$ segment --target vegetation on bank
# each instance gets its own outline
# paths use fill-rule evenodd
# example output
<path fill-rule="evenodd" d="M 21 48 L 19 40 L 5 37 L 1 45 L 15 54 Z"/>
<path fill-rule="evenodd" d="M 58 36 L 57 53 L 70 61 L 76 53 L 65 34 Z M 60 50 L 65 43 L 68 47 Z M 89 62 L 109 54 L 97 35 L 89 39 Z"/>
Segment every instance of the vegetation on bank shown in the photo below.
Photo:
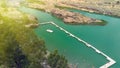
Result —
<path fill-rule="evenodd" d="M 26 0 L 27 2 L 32 3 L 42 4 L 45 5 L 45 2 L 44 2 L 40 0 Z"/>
<path fill-rule="evenodd" d="M 45 9 L 49 8 L 45 5 L 47 5 L 46 2 L 45 2 L 42 0 L 26 0 L 20 3 L 22 4 L 20 5 L 25 6 L 30 8 L 37 9 L 43 11 L 47 11 Z"/>
<path fill-rule="evenodd" d="M 56 50 L 48 56 L 48 64 L 50 64 L 51 68 L 69 68 L 67 65 L 67 61 L 63 55 L 61 56 L 59 55 L 57 50 Z M 54 61 L 54 62 L 53 63 L 53 61 Z"/>
<path fill-rule="evenodd" d="M 57 67 L 55 68 L 59 68 L 61 67 L 57 65 L 60 61 L 65 63 L 63 64 L 65 65 L 60 65 L 64 68 L 66 68 L 66 66 L 68 66 L 67 60 L 64 58 L 63 57 L 65 56 L 62 56 L 55 52 L 51 53 L 46 58 L 47 50 L 45 46 L 45 42 L 36 36 L 34 32 L 34 29 L 25 27 L 26 24 L 32 24 L 37 23 L 37 22 L 36 18 L 28 14 L 21 12 L 15 8 L 13 7 L 9 7 L 5 4 L 5 0 L 4 2 L 0 4 L 0 36 L 0 68 L 46 68 L 45 66 L 49 66 L 48 68 L 52 68 L 53 64 L 49 62 L 58 63 L 55 66 Z M 54 57 L 58 58 L 51 61 L 50 60 L 54 58 Z M 45 62 L 46 65 L 42 64 Z M 57 57 L 55 56 L 57 55 Z"/>

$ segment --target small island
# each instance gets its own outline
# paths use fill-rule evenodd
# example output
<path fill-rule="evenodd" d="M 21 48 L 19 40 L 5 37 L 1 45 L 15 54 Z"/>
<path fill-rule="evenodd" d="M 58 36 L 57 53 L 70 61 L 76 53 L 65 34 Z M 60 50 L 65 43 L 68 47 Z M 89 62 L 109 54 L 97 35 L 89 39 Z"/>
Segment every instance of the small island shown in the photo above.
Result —
<path fill-rule="evenodd" d="M 96 24 L 101 22 L 103 21 L 99 20 L 87 17 L 82 15 L 78 13 L 68 11 L 64 10 L 56 9 L 52 9 L 52 12 L 51 10 L 52 15 L 57 16 L 57 17 L 62 19 L 65 23 L 70 24 Z"/>
<path fill-rule="evenodd" d="M 70 11 L 66 9 L 66 11 L 64 8 L 61 9 L 60 7 L 55 7 L 57 6 L 61 6 L 61 3 L 62 5 L 63 1 L 54 1 L 54 2 L 50 0 L 48 1 L 49 0 L 44 0 L 36 1 L 38 0 L 33 1 L 29 0 L 27 0 L 24 2 L 28 4 L 24 4 L 28 6 L 27 7 L 33 8 L 36 9 L 41 10 L 45 12 L 47 12 L 63 20 L 64 22 L 64 23 L 68 24 L 77 25 L 104 25 L 107 23 L 105 21 L 101 20 L 94 19 L 89 17 L 87 17 L 79 13 L 73 12 Z M 68 8 L 69 8 L 69 4 L 68 6 L 66 3 L 70 3 L 69 2 L 65 2 L 65 3 Z M 65 7 L 63 6 L 63 4 L 62 7 Z"/>

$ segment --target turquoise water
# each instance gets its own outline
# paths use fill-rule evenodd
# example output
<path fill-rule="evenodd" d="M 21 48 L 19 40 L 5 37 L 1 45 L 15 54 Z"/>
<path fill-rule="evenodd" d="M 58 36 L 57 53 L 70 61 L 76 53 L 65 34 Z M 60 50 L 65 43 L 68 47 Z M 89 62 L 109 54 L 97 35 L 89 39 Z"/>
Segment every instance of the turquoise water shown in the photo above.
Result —
<path fill-rule="evenodd" d="M 50 14 L 40 11 L 28 8 L 24 8 L 24 7 L 20 9 L 23 11 L 29 13 L 37 17 L 40 23 L 41 22 L 45 22 L 52 21 L 54 22 L 68 31 L 81 38 L 91 44 L 95 47 L 103 52 L 109 56 L 117 62 L 116 64 L 111 67 L 112 68 L 120 68 L 120 48 L 120 29 L 120 19 L 118 18 L 111 17 L 102 15 L 94 14 L 93 14 L 86 12 L 75 10 L 69 10 L 71 11 L 80 13 L 86 16 L 87 16 L 98 19 L 102 19 L 108 22 L 107 25 L 103 26 L 87 25 L 72 25 L 64 24 L 63 21 L 55 17 Z M 91 49 L 87 47 L 82 43 L 71 37 L 65 33 L 54 26 L 50 24 L 46 25 L 41 25 L 39 28 L 35 29 L 35 33 L 46 42 L 46 47 L 47 45 L 48 50 L 52 51 L 56 49 L 58 49 L 59 53 L 65 55 L 69 62 L 70 63 L 79 65 L 78 66 L 78 68 L 97 68 L 104 64 L 108 62 L 105 57 L 101 56 Z M 54 31 L 53 33 L 50 33 L 45 30 L 50 29 Z"/>

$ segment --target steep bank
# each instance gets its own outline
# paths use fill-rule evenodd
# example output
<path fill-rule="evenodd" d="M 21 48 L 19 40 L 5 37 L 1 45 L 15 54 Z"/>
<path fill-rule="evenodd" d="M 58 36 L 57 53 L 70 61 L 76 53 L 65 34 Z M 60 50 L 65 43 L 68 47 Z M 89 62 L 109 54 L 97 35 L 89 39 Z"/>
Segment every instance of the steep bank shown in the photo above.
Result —
<path fill-rule="evenodd" d="M 116 0 L 110 1 L 106 0 L 108 1 L 100 0 L 102 1 L 96 0 L 93 1 L 89 0 L 90 1 L 86 0 L 79 0 L 81 1 L 77 0 L 75 1 L 73 0 L 69 1 L 70 2 L 66 1 L 62 1 L 56 4 L 57 6 L 61 7 L 72 8 L 85 11 L 96 13 L 108 15 L 113 16 L 120 17 L 120 12 L 119 14 L 120 10 L 120 7 L 119 9 L 120 3 L 120 1 L 114 1 Z"/>

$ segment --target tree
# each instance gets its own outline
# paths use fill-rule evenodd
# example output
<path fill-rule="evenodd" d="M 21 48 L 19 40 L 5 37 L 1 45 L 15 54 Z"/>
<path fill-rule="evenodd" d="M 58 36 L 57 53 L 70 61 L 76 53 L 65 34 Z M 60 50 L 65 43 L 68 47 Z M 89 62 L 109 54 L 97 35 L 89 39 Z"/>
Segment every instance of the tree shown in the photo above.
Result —
<path fill-rule="evenodd" d="M 66 58 L 64 57 L 66 56 L 60 55 L 59 55 L 57 50 L 56 50 L 48 56 L 48 63 L 51 67 L 52 68 L 69 68 L 67 62 Z"/>
<path fill-rule="evenodd" d="M 15 40 L 14 36 L 11 32 L 9 36 L 8 34 L 8 43 L 7 41 L 8 46 L 6 50 L 5 49 L 6 59 L 6 65 L 10 68 L 23 68 L 27 67 L 29 63 L 28 64 L 28 59 L 27 58 L 23 53 L 20 47 L 19 48 L 19 43 Z"/>
<path fill-rule="evenodd" d="M 13 47 L 9 46 L 11 47 L 8 47 L 6 54 L 7 52 L 7 64 L 9 67 L 10 68 L 23 68 L 27 67 L 29 63 L 27 58 L 26 55 L 25 56 L 21 50 L 22 49 L 18 46 L 19 45 L 15 43 L 17 42 L 14 42 L 14 46 Z"/>
<path fill-rule="evenodd" d="M 4 2 L 0 4 L 0 10 L 1 8 L 0 12 L 1 12 L 0 15 L 0 68 L 43 68 L 42 65 L 42 64 L 46 59 L 46 50 L 48 49 L 46 49 L 44 41 L 37 37 L 35 33 L 34 34 L 34 30 L 30 28 L 26 28 L 25 25 L 28 24 L 33 23 L 37 23 L 35 22 L 37 21 L 32 18 L 28 18 L 29 16 L 27 14 L 20 12 L 16 9 L 11 7 L 8 7 L 5 3 L 6 0 L 3 0 Z M 49 65 L 53 66 L 53 68 L 68 68 L 66 67 L 67 65 L 67 61 L 64 56 L 60 56 L 56 51 L 55 53 L 51 53 L 50 57 L 48 58 L 52 58 L 52 61 L 50 59 L 49 62 L 57 62 L 54 66 L 51 64 Z M 4 7 L 7 10 L 9 10 L 4 12 Z M 21 17 L 19 17 L 15 16 L 17 15 Z M 56 57 L 54 60 L 54 55 Z M 17 13 L 12 13 L 12 12 L 16 12 Z M 2 10 L 1 7 L 1 5 L 2 6 Z M 53 57 L 51 57 L 52 55 Z M 54 64 L 56 63 L 52 63 Z M 62 64 L 62 67 L 61 66 Z"/>

